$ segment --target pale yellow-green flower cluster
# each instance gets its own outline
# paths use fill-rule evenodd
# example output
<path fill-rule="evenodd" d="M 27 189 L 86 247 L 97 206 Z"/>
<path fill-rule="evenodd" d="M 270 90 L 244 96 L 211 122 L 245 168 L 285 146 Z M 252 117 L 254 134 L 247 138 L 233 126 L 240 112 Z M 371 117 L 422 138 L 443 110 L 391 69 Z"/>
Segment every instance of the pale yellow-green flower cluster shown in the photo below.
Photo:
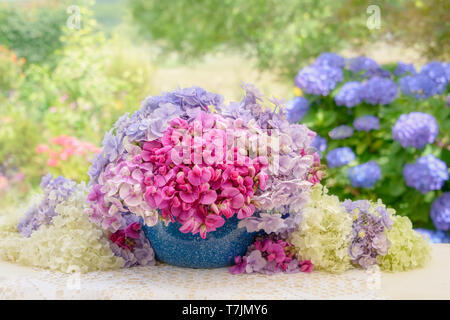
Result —
<path fill-rule="evenodd" d="M 71 272 L 75 271 L 86 272 L 98 270 L 108 270 L 122 267 L 124 263 L 123 259 L 115 256 L 112 252 L 101 228 L 90 222 L 88 217 L 84 212 L 86 201 L 87 189 L 85 185 L 81 183 L 67 200 L 56 206 L 55 210 L 58 215 L 54 217 L 49 225 L 43 225 L 28 238 L 22 237 L 17 231 L 17 218 L 12 216 L 3 220 L 0 225 L 0 259 L 7 260 L 30 266 L 40 267 L 65 272 Z"/>
<path fill-rule="evenodd" d="M 310 260 L 314 265 L 315 269 L 336 273 L 343 272 L 351 268 L 350 258 L 348 252 L 351 240 L 352 228 L 352 221 L 350 216 L 342 206 L 337 196 L 327 195 L 327 189 L 318 184 L 311 189 L 311 199 L 302 212 L 302 219 L 298 229 L 292 233 L 289 240 L 296 247 L 298 255 L 304 260 Z"/>
<path fill-rule="evenodd" d="M 327 194 L 327 189 L 319 184 L 312 188 L 310 200 L 302 212 L 302 220 L 297 229 L 290 236 L 290 242 L 295 246 L 298 256 L 302 259 L 310 260 L 316 269 L 335 273 L 339 273 L 352 268 L 349 250 L 354 234 L 352 226 L 353 220 L 358 218 L 356 212 L 347 212 L 343 205 L 336 196 Z M 379 199 L 378 202 L 367 201 L 370 206 L 367 211 L 379 217 L 378 209 L 386 208 L 388 215 L 393 221 L 392 227 L 385 230 L 390 246 L 386 255 L 377 257 L 377 261 L 381 269 L 387 271 L 403 271 L 423 266 L 430 258 L 431 246 L 420 234 L 413 230 L 410 220 L 406 217 L 395 215 L 395 210 L 385 207 Z M 358 236 L 364 237 L 363 233 Z"/>
<path fill-rule="evenodd" d="M 394 222 L 393 227 L 387 231 L 387 236 L 391 243 L 388 253 L 384 256 L 378 256 L 378 262 L 381 269 L 387 271 L 403 271 L 419 267 L 423 267 L 430 258 L 431 252 L 431 247 L 427 240 L 421 235 L 412 229 L 412 224 L 408 217 L 398 216 L 393 216 L 392 218 Z"/>

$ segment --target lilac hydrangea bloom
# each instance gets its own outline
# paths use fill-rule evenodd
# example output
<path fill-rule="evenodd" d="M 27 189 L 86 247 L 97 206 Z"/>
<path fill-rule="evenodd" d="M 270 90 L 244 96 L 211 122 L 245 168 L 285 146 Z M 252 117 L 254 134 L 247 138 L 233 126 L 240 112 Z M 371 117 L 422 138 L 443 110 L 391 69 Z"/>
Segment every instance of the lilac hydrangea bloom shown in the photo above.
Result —
<path fill-rule="evenodd" d="M 413 96 L 417 99 L 424 99 L 432 96 L 437 93 L 436 87 L 433 81 L 428 77 L 422 74 L 417 74 L 410 76 L 406 76 L 400 79 L 400 87 L 403 94 L 409 96 Z"/>
<path fill-rule="evenodd" d="M 445 182 L 449 178 L 447 166 L 443 161 L 430 154 L 419 158 L 416 163 L 404 165 L 403 174 L 407 186 L 414 188 L 424 194 L 432 190 L 440 190 Z"/>
<path fill-rule="evenodd" d="M 362 56 L 350 59 L 350 63 L 349 68 L 353 73 L 357 74 L 361 73 L 362 76 L 368 78 L 376 75 L 380 76 L 384 76 L 383 72 L 380 70 L 382 70 L 378 63 L 372 59 L 365 57 Z"/>
<path fill-rule="evenodd" d="M 318 135 L 314 138 L 314 139 L 311 144 L 311 147 L 315 148 L 318 152 L 321 155 L 327 148 L 327 140 L 324 138 Z"/>
<path fill-rule="evenodd" d="M 351 108 L 361 103 L 362 99 L 360 93 L 362 86 L 361 82 L 352 81 L 351 82 L 347 82 L 339 91 L 335 98 L 336 104 L 339 106 L 347 106 L 345 107 Z"/>
<path fill-rule="evenodd" d="M 395 124 L 392 130 L 393 139 L 399 142 L 404 147 L 412 147 L 421 149 L 428 143 L 433 143 L 437 136 L 439 129 L 435 118 L 430 114 L 419 112 L 413 112 L 401 115 Z"/>
<path fill-rule="evenodd" d="M 329 168 L 337 167 L 345 165 L 349 163 L 355 159 L 355 155 L 352 150 L 348 147 L 340 147 L 342 148 L 337 148 L 332 150 L 328 153 L 326 157 L 327 163 Z"/>
<path fill-rule="evenodd" d="M 448 233 L 441 230 L 437 230 L 437 231 L 426 229 L 418 228 L 414 230 L 416 231 L 422 235 L 432 243 L 450 243 L 450 236 Z"/>
<path fill-rule="evenodd" d="M 379 179 L 381 179 L 381 170 L 378 164 L 374 161 L 370 161 L 348 169 L 348 176 L 352 186 L 355 187 L 372 188 Z"/>
<path fill-rule="evenodd" d="M 432 205 L 430 213 L 430 217 L 431 217 L 435 226 L 439 230 L 446 231 L 450 230 L 450 192 L 446 192 L 442 194 L 442 195 L 435 199 Z"/>
<path fill-rule="evenodd" d="M 296 85 L 305 92 L 309 94 L 320 95 L 326 96 L 335 88 L 337 83 L 343 80 L 343 74 L 341 69 L 332 67 L 324 66 L 319 66 L 313 65 L 304 68 L 300 70 L 295 79 Z"/>
<path fill-rule="evenodd" d="M 336 127 L 329 132 L 329 137 L 334 140 L 340 140 L 348 138 L 352 136 L 354 132 L 353 128 L 349 126 L 345 125 L 341 125 L 337 127 Z"/>
<path fill-rule="evenodd" d="M 337 54 L 336 53 L 324 52 L 319 55 L 315 61 L 315 65 L 321 66 L 325 66 L 334 68 L 338 68 L 342 69 L 345 66 L 346 62 L 345 58 L 344 58 Z"/>
<path fill-rule="evenodd" d="M 223 105 L 223 96 L 209 92 L 199 87 L 192 87 L 190 88 L 185 88 L 170 92 L 163 93 L 161 96 L 151 96 L 146 98 L 141 105 L 141 110 L 144 116 L 146 117 L 150 115 L 157 109 L 169 103 L 180 107 L 182 111 L 186 112 L 187 110 L 192 109 L 199 108 L 204 111 L 207 111 L 209 105 L 213 105 L 219 112 Z"/>
<path fill-rule="evenodd" d="M 89 187 L 98 182 L 98 178 L 103 170 L 107 164 L 116 160 L 119 156 L 122 151 L 122 141 L 124 136 L 122 133 L 120 136 L 114 134 L 114 128 L 105 134 L 102 144 L 103 147 L 101 153 L 94 158 L 89 169 L 88 170 L 88 174 L 90 178 Z"/>
<path fill-rule="evenodd" d="M 246 273 L 259 272 L 263 270 L 267 263 L 267 260 L 262 257 L 262 253 L 258 250 L 253 250 L 247 257 L 246 262 L 247 262 L 245 271 Z"/>
<path fill-rule="evenodd" d="M 111 162 L 115 161 L 119 156 L 122 150 L 122 141 L 121 137 L 114 135 L 113 130 L 112 128 L 110 131 L 105 134 L 102 144 L 103 147 L 102 152 L 108 161 Z"/>
<path fill-rule="evenodd" d="M 366 268 L 377 263 L 377 255 L 386 255 L 390 246 L 390 242 L 384 230 L 392 228 L 393 223 L 388 212 L 382 205 L 375 208 L 376 213 L 370 211 L 371 207 L 377 204 L 371 204 L 365 200 L 352 201 L 350 200 L 345 200 L 342 205 L 348 213 L 353 215 L 352 234 L 352 240 L 349 249 L 349 253 L 353 264 Z"/>
<path fill-rule="evenodd" d="M 425 75 L 430 78 L 433 82 L 435 86 L 436 90 L 436 94 L 441 94 L 445 91 L 447 84 L 448 81 L 447 76 L 445 65 L 442 63 L 437 61 L 433 61 L 423 66 L 420 72 L 420 74 Z"/>
<path fill-rule="evenodd" d="M 309 109 L 309 100 L 303 97 L 295 97 L 295 98 L 291 100 L 286 104 L 287 108 L 287 118 L 290 123 L 296 123 L 302 120 L 303 117 L 305 116 Z"/>
<path fill-rule="evenodd" d="M 245 227 L 249 233 L 263 231 L 268 234 L 274 233 L 281 237 L 285 239 L 289 234 L 297 228 L 299 224 L 301 219 L 301 215 L 292 215 L 284 216 L 280 214 L 268 213 L 260 213 L 250 217 L 240 220 L 238 226 L 240 228 Z"/>
<path fill-rule="evenodd" d="M 397 76 L 401 76 L 407 74 L 405 73 L 409 73 L 413 75 L 417 73 L 413 64 L 409 64 L 401 62 L 398 62 L 397 66 L 394 72 L 394 75 Z"/>
<path fill-rule="evenodd" d="M 126 127 L 125 132 L 126 135 L 130 141 L 140 141 L 145 140 L 145 139 L 149 130 L 150 123 L 150 119 L 142 117 L 140 112 L 139 110 L 132 114 L 132 115 L 128 126 Z"/>
<path fill-rule="evenodd" d="M 390 79 L 375 76 L 367 81 L 363 86 L 361 90 L 361 98 L 366 102 L 373 105 L 381 104 L 383 105 L 391 103 L 397 96 L 397 92 L 398 92 L 396 83 Z"/>
<path fill-rule="evenodd" d="M 44 192 L 43 197 L 39 205 L 32 207 L 20 221 L 18 225 L 18 230 L 21 235 L 25 237 L 30 237 L 33 232 L 39 229 L 40 226 L 44 224 L 48 224 L 52 221 L 53 217 L 57 215 L 55 211 L 56 206 L 67 199 L 71 194 L 75 187 L 75 182 L 72 181 L 61 176 L 53 179 L 51 174 L 47 174 L 42 178 L 40 186 Z"/>
<path fill-rule="evenodd" d="M 108 164 L 108 160 L 103 152 L 99 154 L 92 160 L 90 168 L 88 170 L 88 176 L 90 177 L 89 186 L 91 186 L 97 183 L 98 183 L 98 178 L 103 170 L 106 166 Z"/>
<path fill-rule="evenodd" d="M 354 128 L 359 131 L 365 131 L 378 130 L 379 128 L 379 120 L 376 116 L 366 115 L 367 116 L 362 116 L 355 119 L 353 123 Z"/>

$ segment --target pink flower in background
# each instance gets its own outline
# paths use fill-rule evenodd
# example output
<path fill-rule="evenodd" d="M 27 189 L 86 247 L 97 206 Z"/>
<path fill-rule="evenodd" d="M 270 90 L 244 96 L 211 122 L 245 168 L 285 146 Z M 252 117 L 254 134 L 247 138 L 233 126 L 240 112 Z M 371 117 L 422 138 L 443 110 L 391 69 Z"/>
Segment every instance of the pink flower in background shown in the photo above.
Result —
<path fill-rule="evenodd" d="M 51 158 L 47 160 L 47 165 L 51 167 L 56 167 L 59 163 L 59 161 L 57 159 Z"/>
<path fill-rule="evenodd" d="M 50 150 L 49 146 L 44 144 L 39 144 L 36 150 L 38 154 L 39 153 L 49 152 Z"/>
<path fill-rule="evenodd" d="M 0 175 L 0 190 L 5 189 L 7 188 L 9 183 L 8 184 L 8 179 L 4 176 Z"/>
<path fill-rule="evenodd" d="M 88 157 L 87 160 L 89 160 L 89 156 L 100 153 L 101 149 L 89 142 L 85 142 L 80 140 L 75 137 L 65 135 L 61 135 L 50 140 L 51 144 L 50 145 L 44 144 L 39 144 L 36 149 L 37 154 L 48 154 L 47 165 L 51 167 L 55 167 L 59 165 L 61 160 L 63 162 L 70 160 L 73 156 L 80 157 Z"/>
<path fill-rule="evenodd" d="M 63 94 L 59 99 L 60 102 L 63 103 L 68 99 L 68 95 L 67 94 Z"/>

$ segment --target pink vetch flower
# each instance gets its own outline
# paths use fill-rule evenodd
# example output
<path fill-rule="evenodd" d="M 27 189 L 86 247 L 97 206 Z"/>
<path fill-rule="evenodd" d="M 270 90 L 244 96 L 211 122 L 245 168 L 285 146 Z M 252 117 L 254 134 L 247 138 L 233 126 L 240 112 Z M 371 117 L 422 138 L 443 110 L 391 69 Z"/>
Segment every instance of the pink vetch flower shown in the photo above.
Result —
<path fill-rule="evenodd" d="M 249 246 L 246 255 L 243 257 L 236 257 L 235 259 L 236 265 L 229 269 L 231 273 L 241 273 L 245 272 L 250 273 L 255 272 L 267 274 L 272 274 L 280 272 L 288 273 L 303 272 L 312 272 L 312 263 L 307 260 L 299 262 L 296 256 L 294 248 L 292 244 L 273 234 L 266 235 L 256 237 L 255 242 Z"/>
<path fill-rule="evenodd" d="M 59 163 L 59 161 L 58 160 L 54 158 L 51 158 L 47 160 L 47 165 L 51 167 L 54 167 L 58 165 Z"/>
<path fill-rule="evenodd" d="M 299 264 L 301 272 L 311 273 L 313 271 L 313 267 L 314 267 L 311 261 L 309 260 L 302 260 L 304 261 L 300 261 Z"/>
<path fill-rule="evenodd" d="M 38 154 L 43 153 L 49 152 L 50 150 L 49 146 L 44 144 L 39 144 L 36 149 L 36 151 Z"/>
<path fill-rule="evenodd" d="M 138 222 L 134 222 L 126 227 L 124 233 L 126 237 L 134 239 L 138 239 L 139 237 L 139 231 L 141 227 L 139 223 Z"/>
<path fill-rule="evenodd" d="M 188 181 L 194 186 L 198 186 L 202 184 L 206 183 L 210 180 L 212 175 L 210 169 L 208 168 L 201 168 L 197 165 L 193 165 L 195 166 L 188 173 L 187 178 L 188 176 Z"/>
<path fill-rule="evenodd" d="M 278 262 L 276 263 L 281 263 L 285 260 L 286 256 L 283 246 L 279 244 L 273 242 L 269 242 L 266 251 L 268 255 L 267 254 L 267 259 L 269 262 L 274 261 Z"/>
<path fill-rule="evenodd" d="M 235 265 L 230 267 L 229 269 L 228 269 L 231 274 L 240 274 L 245 273 L 247 264 L 247 257 L 244 257 L 238 256 L 234 258 Z"/>

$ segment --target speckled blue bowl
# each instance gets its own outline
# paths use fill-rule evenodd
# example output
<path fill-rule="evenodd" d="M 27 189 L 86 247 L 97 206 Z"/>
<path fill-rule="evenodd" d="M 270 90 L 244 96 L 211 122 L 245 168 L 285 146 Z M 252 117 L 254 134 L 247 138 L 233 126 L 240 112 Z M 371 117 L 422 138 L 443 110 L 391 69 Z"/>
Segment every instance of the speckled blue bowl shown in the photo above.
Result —
<path fill-rule="evenodd" d="M 207 233 L 206 239 L 202 239 L 199 234 L 183 233 L 179 231 L 181 224 L 177 222 L 171 223 L 167 226 L 160 222 L 156 225 L 152 227 L 144 226 L 144 231 L 154 250 L 157 260 L 176 266 L 194 268 L 216 268 L 234 265 L 234 256 L 241 256 L 245 254 L 248 246 L 252 244 L 255 233 L 248 233 L 245 228 L 238 228 L 238 218 L 235 216 L 226 220 L 224 225 L 213 232 Z"/>

